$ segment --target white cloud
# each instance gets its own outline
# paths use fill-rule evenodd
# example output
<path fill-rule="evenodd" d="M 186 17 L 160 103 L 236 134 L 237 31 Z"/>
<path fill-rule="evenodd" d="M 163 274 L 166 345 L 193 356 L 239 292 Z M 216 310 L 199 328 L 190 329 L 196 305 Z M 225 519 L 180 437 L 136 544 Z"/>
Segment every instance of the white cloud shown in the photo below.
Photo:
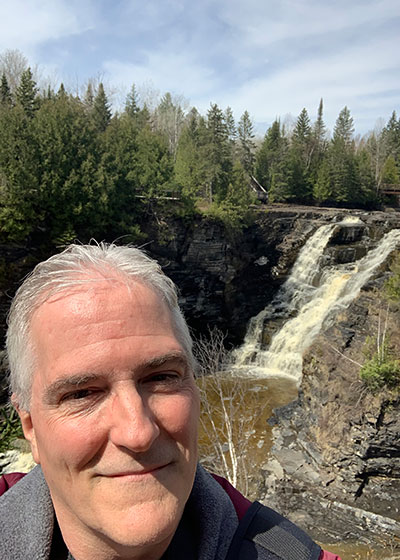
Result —
<path fill-rule="evenodd" d="M 219 12 L 221 17 L 241 35 L 241 41 L 249 47 L 259 47 L 266 46 L 278 41 L 291 40 L 298 38 L 316 36 L 362 26 L 368 23 L 377 23 L 390 20 L 400 15 L 400 8 L 397 0 L 388 0 L 353 2 L 338 0 L 329 3 L 318 0 L 274 0 L 267 2 L 256 0 L 249 0 L 245 3 L 241 0 L 229 0 L 229 2 L 221 2 Z"/>
<path fill-rule="evenodd" d="M 80 4 L 76 1 L 56 0 L 13 0 L 13 2 L 2 2 L 0 8 L 0 51 L 7 49 L 18 49 L 29 55 L 35 52 L 36 47 L 47 41 L 69 36 L 87 30 L 93 25 L 91 3 L 87 2 Z"/>
<path fill-rule="evenodd" d="M 106 60 L 103 66 L 111 82 L 139 85 L 150 81 L 163 93 L 167 91 L 180 94 L 191 99 L 212 96 L 212 92 L 218 86 L 218 78 L 213 70 L 204 65 L 198 63 L 189 53 L 163 52 L 148 52 L 143 64 L 124 63 L 117 60 Z"/>
<path fill-rule="evenodd" d="M 328 57 L 316 56 L 310 60 L 306 60 L 294 66 L 286 67 L 265 78 L 259 77 L 247 82 L 235 90 L 228 93 L 221 91 L 218 101 L 222 106 L 231 105 L 234 109 L 237 118 L 246 108 L 257 122 L 270 122 L 275 118 L 289 112 L 297 116 L 305 106 L 312 115 L 316 112 L 320 98 L 324 98 L 326 123 L 332 128 L 338 114 L 344 105 L 348 106 L 355 117 L 365 115 L 373 121 L 380 116 L 387 117 L 398 104 L 398 96 L 386 92 L 400 91 L 400 79 L 398 71 L 390 57 L 385 57 L 384 53 L 397 47 L 392 39 L 374 40 L 366 47 L 355 47 L 347 49 L 346 60 L 339 53 Z"/>

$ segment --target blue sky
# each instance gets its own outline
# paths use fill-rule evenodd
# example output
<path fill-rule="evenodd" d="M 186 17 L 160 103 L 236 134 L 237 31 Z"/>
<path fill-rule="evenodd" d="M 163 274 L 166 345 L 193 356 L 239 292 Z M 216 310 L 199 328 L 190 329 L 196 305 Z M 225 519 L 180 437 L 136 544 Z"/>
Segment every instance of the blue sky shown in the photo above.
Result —
<path fill-rule="evenodd" d="M 7 49 L 20 49 L 32 65 L 38 64 L 42 76 L 50 76 L 53 86 L 62 81 L 70 88 L 76 88 L 92 77 L 102 78 L 116 107 L 121 102 L 134 81 L 142 95 L 170 92 L 182 96 L 205 114 L 211 101 L 223 108 L 231 106 L 237 120 L 246 108 L 262 134 L 277 115 L 284 121 L 288 114 L 295 119 L 304 106 L 314 120 L 320 98 L 324 99 L 325 122 L 331 130 L 339 112 L 347 104 L 355 121 L 356 132 L 362 134 L 374 128 L 378 118 L 388 119 L 393 110 L 400 111 L 400 0 L 184 0 L 14 0 L 10 3 L 3 0 L 0 6 L 0 53 Z"/>

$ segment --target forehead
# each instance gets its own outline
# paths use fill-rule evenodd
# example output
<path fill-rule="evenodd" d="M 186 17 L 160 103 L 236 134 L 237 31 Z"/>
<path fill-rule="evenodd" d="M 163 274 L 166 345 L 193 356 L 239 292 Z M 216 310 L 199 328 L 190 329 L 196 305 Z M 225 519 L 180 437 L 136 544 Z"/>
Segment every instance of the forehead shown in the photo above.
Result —
<path fill-rule="evenodd" d="M 151 337 L 172 336 L 173 327 L 170 310 L 161 297 L 152 289 L 140 283 L 127 285 L 117 281 L 113 282 L 102 280 L 53 295 L 34 312 L 31 323 L 31 337 L 37 360 L 45 355 L 48 359 L 54 358 L 61 352 L 84 350 L 106 342 L 110 345 L 112 341 L 123 341 L 133 337 L 140 337 L 147 340 L 147 346 Z"/>

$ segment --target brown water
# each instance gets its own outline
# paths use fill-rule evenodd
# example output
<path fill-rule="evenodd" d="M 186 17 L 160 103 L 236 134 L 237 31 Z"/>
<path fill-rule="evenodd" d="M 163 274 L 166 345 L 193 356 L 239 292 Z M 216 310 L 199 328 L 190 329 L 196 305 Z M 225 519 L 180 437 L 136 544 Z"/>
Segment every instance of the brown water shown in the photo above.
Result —
<path fill-rule="evenodd" d="M 231 424 L 232 431 L 231 437 L 239 455 L 239 470 L 247 469 L 246 476 L 236 482 L 236 486 L 244 493 L 255 499 L 254 493 L 261 479 L 256 476 L 267 459 L 272 443 L 272 428 L 266 421 L 271 417 L 273 409 L 289 403 L 297 397 L 297 390 L 294 382 L 284 378 L 263 378 L 255 379 L 232 377 L 225 378 L 209 376 L 200 380 L 203 404 L 202 419 L 199 436 L 200 456 L 209 458 L 204 464 L 213 471 L 226 476 L 224 472 L 218 470 L 218 457 L 215 444 L 215 429 L 220 430 L 218 436 L 225 442 L 229 435 L 226 430 L 226 423 Z M 321 543 L 322 547 L 341 556 L 342 560 L 389 560 L 400 559 L 399 543 L 383 541 L 373 548 L 357 543 L 332 544 Z M 228 467 L 232 466 L 229 457 L 228 445 L 224 445 L 224 449 Z M 233 423 L 225 421 L 228 416 L 237 420 Z"/>
<path fill-rule="evenodd" d="M 339 555 L 344 560 L 396 560 L 400 559 L 400 555 L 399 548 L 395 549 L 395 543 L 382 543 L 382 547 L 371 547 L 359 544 L 326 544 L 320 543 L 323 548 Z"/>

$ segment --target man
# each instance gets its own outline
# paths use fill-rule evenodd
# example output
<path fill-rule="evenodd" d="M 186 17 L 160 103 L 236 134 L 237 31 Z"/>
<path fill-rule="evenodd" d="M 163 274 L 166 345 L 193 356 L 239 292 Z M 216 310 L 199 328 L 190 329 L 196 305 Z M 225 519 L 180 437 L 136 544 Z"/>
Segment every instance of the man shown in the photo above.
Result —
<path fill-rule="evenodd" d="M 148 560 L 171 559 L 280 558 L 317 560 L 321 551 L 306 535 L 273 512 L 258 505 L 249 509 L 240 523 L 248 504 L 234 489 L 223 490 L 224 483 L 216 480 L 197 465 L 197 425 L 199 413 L 199 399 L 193 375 L 194 363 L 191 337 L 178 305 L 175 286 L 163 273 L 157 263 L 135 248 L 101 244 L 88 246 L 75 245 L 39 264 L 18 290 L 11 307 L 7 337 L 12 401 L 20 416 L 25 437 L 30 442 L 34 459 L 40 465 L 4 494 L 0 501 L 0 556 L 2 560 L 45 559 L 106 560 L 129 559 Z"/>

